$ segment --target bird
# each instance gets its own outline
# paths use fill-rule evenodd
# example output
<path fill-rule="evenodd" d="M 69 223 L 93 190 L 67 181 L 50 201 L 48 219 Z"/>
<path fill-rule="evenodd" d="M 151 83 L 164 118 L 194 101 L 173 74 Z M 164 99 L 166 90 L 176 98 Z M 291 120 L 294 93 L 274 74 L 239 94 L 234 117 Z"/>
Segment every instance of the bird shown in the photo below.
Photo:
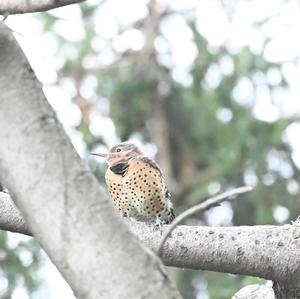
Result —
<path fill-rule="evenodd" d="M 171 196 L 166 186 L 163 174 L 160 168 L 155 161 L 145 156 L 138 146 L 134 143 L 130 142 L 123 142 L 112 147 L 107 154 L 95 153 L 91 154 L 97 156 L 104 158 L 108 166 L 105 176 L 107 186 L 110 197 L 115 206 L 122 216 L 132 218 L 138 221 L 149 222 L 153 222 L 162 230 L 162 224 L 169 224 L 174 220 L 175 216 L 173 205 L 171 201 Z"/>

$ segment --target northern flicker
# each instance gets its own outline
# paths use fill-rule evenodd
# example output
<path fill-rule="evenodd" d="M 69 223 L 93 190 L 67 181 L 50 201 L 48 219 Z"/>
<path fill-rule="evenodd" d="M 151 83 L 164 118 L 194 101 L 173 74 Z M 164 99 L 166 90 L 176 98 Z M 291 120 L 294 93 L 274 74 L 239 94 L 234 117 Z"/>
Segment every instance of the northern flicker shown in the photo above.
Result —
<path fill-rule="evenodd" d="M 142 151 L 133 143 L 127 142 L 123 142 L 111 148 L 108 154 L 103 154 L 93 153 L 93 155 L 104 157 L 108 165 L 105 177 L 110 197 L 116 207 L 124 217 L 131 217 L 139 221 L 154 222 L 161 227 L 161 223 L 171 223 L 175 216 L 174 210 L 170 198 L 170 194 L 167 189 L 162 172 L 158 165 L 151 159 L 143 155 Z"/>

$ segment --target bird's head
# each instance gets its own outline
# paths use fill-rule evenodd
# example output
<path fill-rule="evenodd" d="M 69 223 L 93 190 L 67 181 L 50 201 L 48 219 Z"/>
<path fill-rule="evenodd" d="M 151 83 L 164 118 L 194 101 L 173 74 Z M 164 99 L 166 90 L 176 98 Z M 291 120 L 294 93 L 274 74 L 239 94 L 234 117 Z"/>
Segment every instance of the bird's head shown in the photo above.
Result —
<path fill-rule="evenodd" d="M 130 159 L 140 155 L 141 155 L 142 157 L 143 153 L 134 143 L 128 142 L 123 142 L 112 147 L 109 152 L 105 154 L 99 153 L 92 153 L 92 156 L 93 155 L 105 158 L 105 159 L 109 166 L 113 166 L 118 164 L 121 163 L 128 163 Z"/>

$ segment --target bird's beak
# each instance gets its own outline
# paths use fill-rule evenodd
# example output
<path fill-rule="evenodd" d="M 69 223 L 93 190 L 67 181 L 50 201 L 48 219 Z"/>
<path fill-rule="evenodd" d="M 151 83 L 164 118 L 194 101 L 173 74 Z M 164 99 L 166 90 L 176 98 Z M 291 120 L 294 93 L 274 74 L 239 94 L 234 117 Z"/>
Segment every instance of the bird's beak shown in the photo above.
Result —
<path fill-rule="evenodd" d="M 107 154 L 95 153 L 91 153 L 91 155 L 97 156 L 101 157 L 106 158 Z"/>

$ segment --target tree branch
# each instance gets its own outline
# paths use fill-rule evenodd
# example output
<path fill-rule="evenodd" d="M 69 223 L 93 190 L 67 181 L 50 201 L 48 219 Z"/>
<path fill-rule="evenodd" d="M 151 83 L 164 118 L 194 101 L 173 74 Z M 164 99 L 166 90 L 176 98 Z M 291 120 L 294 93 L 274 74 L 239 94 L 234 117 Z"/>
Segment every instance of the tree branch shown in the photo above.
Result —
<path fill-rule="evenodd" d="M 8 193 L 0 192 L 0 229 L 8 231 L 13 232 L 19 233 L 27 235 L 32 236 L 32 235 L 29 229 L 19 211 L 16 207 Z"/>
<path fill-rule="evenodd" d="M 181 225 L 176 228 L 166 241 L 162 253 L 161 258 L 166 265 L 175 267 L 206 270 L 236 274 L 256 276 L 270 280 L 293 284 L 298 281 L 300 268 L 300 253 L 298 249 L 300 246 L 300 228 L 294 225 L 274 226 L 257 226 L 223 227 L 189 226 Z M 0 193 L 0 229 L 29 234 L 31 233 L 23 227 L 24 222 L 21 218 L 20 214 L 16 209 L 12 209 L 13 204 L 8 194 Z M 126 222 L 133 233 L 145 244 L 154 251 L 156 251 L 161 241 L 161 236 L 159 231 L 149 224 L 127 220 Z M 169 226 L 164 224 L 163 229 L 165 232 Z M 11 220 L 6 218 L 11 216 Z"/>
<path fill-rule="evenodd" d="M 236 293 L 232 298 L 233 299 L 275 299 L 274 292 L 271 286 L 265 285 L 261 285 L 257 284 L 255 285 L 249 285 L 243 288 Z"/>
<path fill-rule="evenodd" d="M 175 218 L 175 219 L 171 224 L 163 235 L 160 243 L 157 250 L 157 253 L 160 254 L 162 248 L 166 240 L 171 233 L 175 228 L 177 226 L 181 223 L 187 218 L 196 213 L 205 211 L 206 210 L 214 206 L 218 205 L 225 200 L 235 195 L 242 194 L 251 191 L 253 188 L 249 186 L 244 186 L 242 187 L 236 188 L 217 195 L 206 200 L 190 208 Z"/>
<path fill-rule="evenodd" d="M 0 3 L 0 15 L 20 14 L 45 11 L 56 8 L 82 2 L 86 0 L 33 0 L 1 0 Z"/>
<path fill-rule="evenodd" d="M 178 291 L 169 279 L 161 262 L 152 252 L 142 245 L 123 223 L 102 190 L 95 178 L 77 154 L 45 97 L 32 69 L 9 29 L 0 21 L 0 138 L 2 142 L 0 148 L 0 181 L 9 191 L 16 205 L 21 212 L 30 230 L 45 250 L 71 287 L 77 298 L 91 299 L 96 298 L 150 298 L 175 299 L 180 298 Z"/>

